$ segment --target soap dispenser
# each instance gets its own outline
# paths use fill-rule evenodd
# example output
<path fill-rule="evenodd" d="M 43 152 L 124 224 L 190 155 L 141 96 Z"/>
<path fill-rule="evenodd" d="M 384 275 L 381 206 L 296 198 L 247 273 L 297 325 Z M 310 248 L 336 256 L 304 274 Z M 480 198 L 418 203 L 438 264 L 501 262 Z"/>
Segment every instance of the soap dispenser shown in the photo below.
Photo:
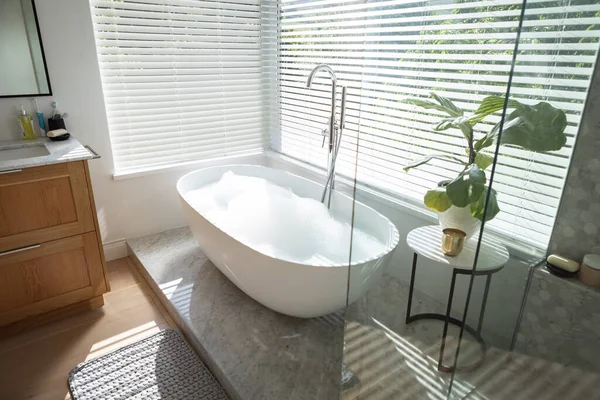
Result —
<path fill-rule="evenodd" d="M 18 120 L 19 126 L 23 140 L 29 140 L 36 139 L 36 134 L 35 136 L 33 125 L 33 121 L 32 117 L 27 114 L 23 105 L 21 103 L 20 108 L 20 112 L 18 116 Z"/>

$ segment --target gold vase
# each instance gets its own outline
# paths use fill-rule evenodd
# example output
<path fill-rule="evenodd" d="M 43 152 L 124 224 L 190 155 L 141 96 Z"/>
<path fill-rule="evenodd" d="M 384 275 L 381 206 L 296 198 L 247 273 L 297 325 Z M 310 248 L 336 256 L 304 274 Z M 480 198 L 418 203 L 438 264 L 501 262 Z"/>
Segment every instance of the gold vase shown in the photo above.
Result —
<path fill-rule="evenodd" d="M 451 228 L 447 228 L 442 230 L 442 242 L 441 244 L 443 253 L 448 256 L 456 256 L 461 253 L 463 249 L 466 236 L 465 232 L 457 229 Z"/>

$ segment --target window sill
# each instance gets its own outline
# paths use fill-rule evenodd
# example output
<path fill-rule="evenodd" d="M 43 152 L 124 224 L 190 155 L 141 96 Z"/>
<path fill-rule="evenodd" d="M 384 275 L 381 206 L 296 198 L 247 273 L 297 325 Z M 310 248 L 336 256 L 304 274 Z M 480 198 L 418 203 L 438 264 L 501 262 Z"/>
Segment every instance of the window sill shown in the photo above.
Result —
<path fill-rule="evenodd" d="M 152 167 L 143 168 L 131 170 L 127 170 L 120 172 L 115 172 L 113 175 L 113 180 L 124 180 L 149 176 L 172 172 L 191 170 L 199 168 L 204 168 L 212 166 L 221 165 L 228 163 L 239 163 L 242 159 L 245 162 L 257 161 L 257 157 L 262 157 L 264 153 L 262 152 L 257 152 L 240 155 L 221 157 L 198 161 L 191 161 Z"/>

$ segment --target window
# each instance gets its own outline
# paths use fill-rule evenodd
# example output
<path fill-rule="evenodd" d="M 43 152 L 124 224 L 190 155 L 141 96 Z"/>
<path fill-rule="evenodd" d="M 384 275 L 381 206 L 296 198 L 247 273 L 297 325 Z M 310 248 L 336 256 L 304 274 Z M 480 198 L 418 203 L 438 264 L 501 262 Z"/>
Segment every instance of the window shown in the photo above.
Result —
<path fill-rule="evenodd" d="M 269 110 L 272 94 L 276 38 L 272 15 L 277 8 L 256 0 L 195 1 L 191 0 L 91 0 L 91 7 L 113 152 L 117 174 L 176 165 L 185 162 L 261 151 L 268 144 Z"/>
<path fill-rule="evenodd" d="M 280 152 L 319 166 L 325 166 L 326 150 L 321 148 L 321 131 L 326 125 L 329 100 L 329 82 L 324 78 L 310 90 L 305 89 L 305 80 L 312 67 L 320 63 L 330 64 L 336 71 L 341 85 L 348 86 L 347 122 L 337 167 L 338 172 L 353 177 L 359 131 L 358 179 L 360 183 L 420 203 L 425 192 L 443 179 L 453 178 L 461 167 L 449 161 L 439 161 L 407 173 L 401 169 L 410 161 L 431 152 L 464 155 L 464 139 L 459 131 L 433 132 L 432 125 L 443 114 L 402 103 L 407 98 L 426 98 L 433 91 L 448 97 L 465 110 L 475 111 L 478 101 L 491 94 L 505 95 L 516 41 L 522 2 L 513 0 L 469 1 L 440 0 L 430 1 L 391 0 L 372 1 L 336 0 L 281 0 L 280 53 L 280 136 L 273 138 L 273 147 Z M 558 152 L 534 153 L 519 149 L 502 147 L 494 182 L 502 212 L 489 224 L 498 232 L 540 247 L 547 245 L 553 225 L 598 48 L 600 33 L 600 4 L 592 0 L 566 1 L 528 0 L 518 50 L 510 96 L 526 103 L 548 102 L 568 113 L 567 146 Z M 480 132 L 487 132 L 500 118 L 495 116 L 478 125 Z"/>

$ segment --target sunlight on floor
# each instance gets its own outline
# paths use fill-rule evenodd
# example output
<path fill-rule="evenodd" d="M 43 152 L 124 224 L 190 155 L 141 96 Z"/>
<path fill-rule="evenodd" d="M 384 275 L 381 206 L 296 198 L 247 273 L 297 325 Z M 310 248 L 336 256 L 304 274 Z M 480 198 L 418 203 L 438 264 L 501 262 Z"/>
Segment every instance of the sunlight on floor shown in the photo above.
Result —
<path fill-rule="evenodd" d="M 487 400 L 525 400 L 534 399 L 575 400 L 597 398 L 597 389 L 600 385 L 600 375 L 594 372 L 521 353 L 511 353 L 505 349 L 489 346 L 484 364 L 473 371 L 458 370 L 454 375 L 437 371 L 440 341 L 423 341 L 423 332 L 404 331 L 396 332 L 378 319 L 370 318 L 370 323 L 351 321 L 346 322 L 344 357 L 345 373 L 351 375 L 343 389 L 342 400 L 385 400 L 389 399 L 402 400 L 446 400 L 452 383 L 450 399 Z M 464 337 L 461 347 L 459 364 L 471 364 L 471 358 L 480 356 L 479 344 Z M 456 337 L 449 337 L 445 362 L 451 366 L 456 349 Z"/>
<path fill-rule="evenodd" d="M 190 318 L 191 296 L 193 292 L 193 283 L 187 284 L 182 284 L 182 277 L 169 282 L 159 285 L 159 287 L 164 294 L 182 314 L 186 318 Z"/>
<path fill-rule="evenodd" d="M 179 284 L 182 282 L 183 278 L 179 278 L 169 282 L 159 285 L 159 287 L 166 297 L 167 299 L 171 299 L 173 295 L 176 291 Z"/>
<path fill-rule="evenodd" d="M 395 332 L 379 320 L 371 318 L 372 326 L 350 321 L 346 327 L 346 344 L 344 354 L 344 362 L 356 377 L 359 387 L 353 388 L 343 395 L 343 399 L 420 399 L 443 400 L 447 398 L 452 375 L 438 371 L 439 343 L 426 345 L 415 338 L 405 337 Z M 461 398 L 473 395 L 476 388 L 468 382 L 455 378 L 452 390 L 453 397 Z M 452 356 L 451 343 L 447 343 L 448 354 Z M 488 400 L 482 396 L 478 396 L 477 400 Z"/>
<path fill-rule="evenodd" d="M 89 353 L 86 358 L 86 361 L 114 351 L 120 348 L 136 342 L 156 333 L 162 330 L 155 321 L 152 321 L 128 330 L 96 343 L 92 345 Z"/>
<path fill-rule="evenodd" d="M 396 349 L 406 361 L 406 364 L 413 373 L 417 380 L 427 392 L 428 398 L 435 399 L 445 399 L 447 391 L 447 381 L 441 377 L 437 369 L 437 359 L 424 353 L 405 339 L 374 318 L 371 319 L 376 325 L 380 326 L 386 337 L 394 344 Z"/>

